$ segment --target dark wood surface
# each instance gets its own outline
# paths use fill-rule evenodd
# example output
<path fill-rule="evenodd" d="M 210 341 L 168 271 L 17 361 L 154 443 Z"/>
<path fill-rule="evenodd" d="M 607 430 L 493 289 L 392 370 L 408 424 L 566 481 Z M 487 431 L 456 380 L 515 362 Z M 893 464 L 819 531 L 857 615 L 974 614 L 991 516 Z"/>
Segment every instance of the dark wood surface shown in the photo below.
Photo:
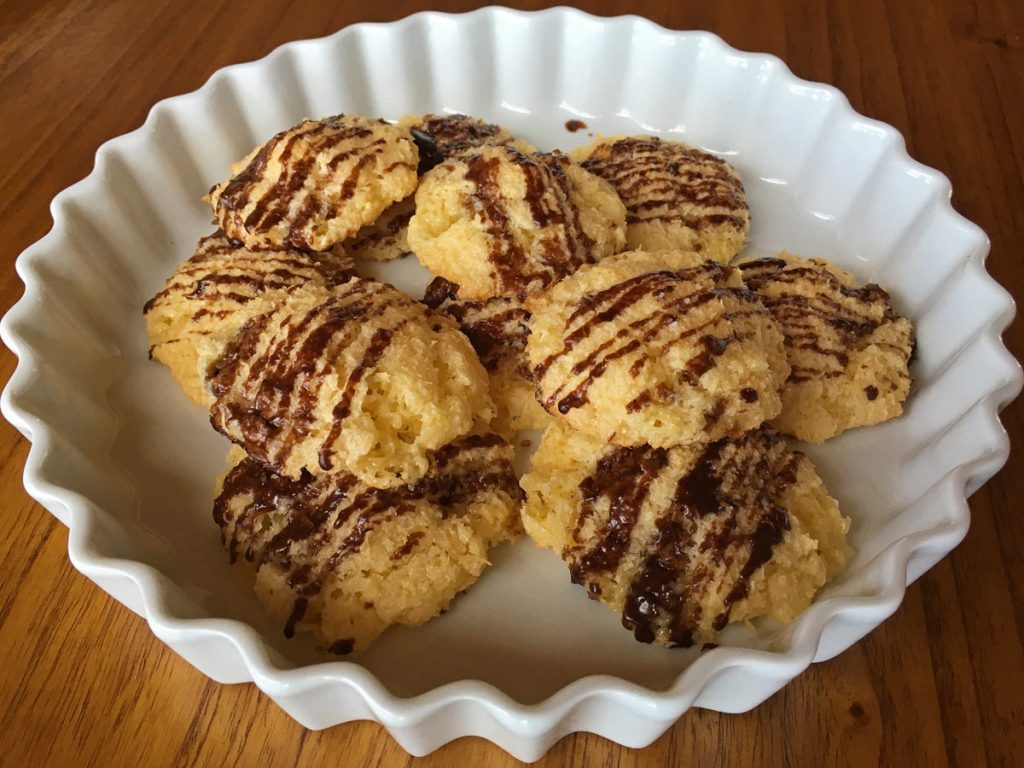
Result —
<path fill-rule="evenodd" d="M 836 659 L 814 667 L 755 711 L 736 717 L 694 710 L 646 750 L 627 750 L 591 734 L 566 737 L 542 760 L 541 765 L 888 765 L 967 766 L 1024 764 L 1024 516 L 1020 454 L 1015 452 L 1008 467 L 971 499 L 973 522 L 965 543 L 911 588 L 901 609 L 877 631 Z M 153 637 L 144 621 L 122 608 L 69 566 L 66 530 L 24 493 L 20 478 L 28 444 L 6 422 L 0 425 L 0 487 L 4 532 L 0 540 L 0 766 L 243 765 L 511 765 L 517 762 L 482 739 L 461 739 L 419 762 L 410 758 L 376 724 L 358 723 L 307 733 L 251 685 L 220 686 L 202 676 Z M 893 124 L 905 134 L 912 155 L 952 177 L 955 206 L 989 233 L 993 246 L 988 268 L 1016 296 L 1024 286 L 1024 4 L 1019 0 L 806 0 L 802 2 L 629 2 L 609 0 L 580 5 L 597 14 L 639 13 L 671 28 L 708 28 L 739 48 L 779 54 L 800 77 L 836 84 L 860 112 Z M 352 22 L 394 20 L 422 8 L 413 2 L 323 2 L 0 0 L 0 308 L 6 310 L 22 292 L 13 265 L 18 253 L 50 229 L 49 202 L 56 193 L 88 173 L 98 144 L 139 126 L 155 100 L 193 90 L 223 65 L 257 58 L 285 41 L 328 34 Z M 1003 414 L 1016 451 L 1024 434 L 1020 400 Z M 1019 322 L 1006 335 L 1018 358 L 1024 342 Z M 9 351 L 1 350 L 0 375 L 5 382 L 15 365 Z M 439 2 L 439 10 L 469 10 L 472 2 Z"/>

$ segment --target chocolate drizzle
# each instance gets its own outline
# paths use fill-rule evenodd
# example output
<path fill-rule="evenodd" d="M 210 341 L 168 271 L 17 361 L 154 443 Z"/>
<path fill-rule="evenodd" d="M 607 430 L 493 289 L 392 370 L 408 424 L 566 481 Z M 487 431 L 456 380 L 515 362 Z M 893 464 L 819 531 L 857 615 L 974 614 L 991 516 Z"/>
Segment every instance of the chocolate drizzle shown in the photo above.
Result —
<path fill-rule="evenodd" d="M 441 518 L 464 514 L 483 494 L 501 493 L 513 504 L 522 496 L 511 465 L 512 449 L 500 436 L 489 434 L 464 437 L 433 453 L 430 472 L 417 483 L 391 489 L 372 488 L 343 472 L 313 476 L 304 472 L 297 480 L 282 476 L 253 458 L 245 458 L 227 474 L 213 508 L 213 518 L 221 529 L 222 540 L 233 563 L 241 553 L 259 567 L 270 567 L 280 572 L 297 599 L 285 624 L 285 634 L 290 637 L 300 621 L 315 621 L 320 608 L 314 602 L 343 562 L 361 551 L 373 529 L 424 505 L 435 505 Z M 412 553 L 425 533 L 413 532 L 391 558 L 395 568 Z M 344 582 L 332 585 L 344 589 Z"/>
<path fill-rule="evenodd" d="M 359 362 L 349 375 L 343 391 L 332 412 L 332 425 L 327 437 L 318 451 L 318 459 L 320 468 L 328 472 L 332 467 L 331 455 L 335 441 L 339 438 L 343 421 L 350 415 L 352 402 L 356 389 L 368 372 L 372 371 L 387 350 L 396 331 L 405 323 L 400 321 L 396 326 L 378 328 L 373 334 Z"/>
<path fill-rule="evenodd" d="M 678 464 L 672 453 L 693 449 L 614 448 L 599 460 L 593 472 L 580 483 L 580 511 L 565 553 L 574 583 L 585 584 L 592 597 L 602 596 L 610 582 L 628 586 L 622 606 L 622 623 L 643 643 L 660 639 L 683 647 L 726 626 L 734 604 L 746 597 L 754 574 L 767 562 L 789 528 L 789 514 L 781 504 L 787 488 L 795 482 L 802 454 L 792 451 L 775 432 L 761 428 L 736 439 L 729 438 L 707 446 L 693 458 Z M 656 495 L 650 489 L 662 480 L 676 485 L 673 494 L 663 485 Z M 717 606 L 713 615 L 705 615 L 705 606 Z"/>
<path fill-rule="evenodd" d="M 598 461 L 595 473 L 580 484 L 580 510 L 574 526 L 573 539 L 579 540 L 584 527 L 594 515 L 598 504 L 607 505 L 603 513 L 605 521 L 594 546 L 575 555 L 570 570 L 573 583 L 582 583 L 586 576 L 598 571 L 610 572 L 616 569 L 631 540 L 632 532 L 641 508 L 650 490 L 650 483 L 667 464 L 667 451 L 646 446 L 615 448 Z"/>
<path fill-rule="evenodd" d="M 628 137 L 599 145 L 588 158 L 582 161 L 583 167 L 610 182 L 615 188 L 627 209 L 627 223 L 675 222 L 698 231 L 710 227 L 726 226 L 738 230 L 745 229 L 748 218 L 746 198 L 741 181 L 726 162 L 714 156 L 672 141 L 664 141 L 655 137 Z"/>
<path fill-rule="evenodd" d="M 463 114 L 448 114 L 444 115 L 426 115 L 409 130 L 420 148 L 422 157 L 425 148 L 428 153 L 436 153 L 438 160 L 434 165 L 450 157 L 483 146 L 492 146 L 507 145 L 515 141 L 514 137 L 500 126 L 484 122 Z"/>

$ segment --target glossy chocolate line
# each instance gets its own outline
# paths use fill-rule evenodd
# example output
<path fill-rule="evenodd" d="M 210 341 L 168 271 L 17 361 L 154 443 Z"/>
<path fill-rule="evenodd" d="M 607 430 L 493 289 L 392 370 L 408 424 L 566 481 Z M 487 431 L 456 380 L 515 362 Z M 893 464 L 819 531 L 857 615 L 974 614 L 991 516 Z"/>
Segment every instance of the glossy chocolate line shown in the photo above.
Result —
<path fill-rule="evenodd" d="M 586 233 L 579 216 L 579 210 L 572 202 L 572 185 L 563 167 L 569 162 L 566 157 L 558 153 L 541 154 L 530 157 L 514 150 L 511 155 L 522 171 L 527 184 L 526 201 L 530 208 L 534 223 L 541 227 L 561 226 L 563 238 L 556 242 L 545 238 L 543 250 L 547 256 L 546 263 L 558 277 L 567 274 L 591 260 L 590 252 L 594 245 L 593 239 Z"/>
<path fill-rule="evenodd" d="M 501 163 L 499 158 L 473 154 L 463 158 L 467 165 L 466 177 L 476 188 L 466 201 L 469 209 L 483 221 L 491 244 L 489 254 L 499 294 L 524 298 L 527 292 L 545 287 L 593 259 L 594 241 L 583 226 L 579 211 L 573 200 L 575 189 L 565 170 L 570 163 L 567 157 L 558 153 L 528 155 L 513 147 L 505 146 L 505 158 L 520 168 L 526 188 L 524 198 L 536 226 L 543 230 L 528 256 L 511 233 L 512 226 L 497 178 Z"/>
<path fill-rule="evenodd" d="M 324 132 L 327 128 L 326 124 L 307 123 L 303 128 L 295 131 L 286 139 L 277 158 L 281 166 L 281 172 L 276 182 L 268 187 L 261 197 L 253 201 L 253 208 L 243 221 L 243 227 L 248 230 L 258 230 L 263 224 L 268 229 L 278 222 L 286 214 L 286 209 L 281 206 L 282 199 L 293 194 L 302 183 L 312 166 L 312 153 L 306 153 L 293 168 L 288 164 L 296 144 L 302 139 L 307 139 Z M 249 204 L 254 185 L 260 180 L 255 180 L 246 191 L 245 205 Z M 273 220 L 265 221 L 273 215 Z"/>
<path fill-rule="evenodd" d="M 578 300 L 578 305 L 565 322 L 567 330 L 572 328 L 574 324 L 588 313 L 604 315 L 607 310 L 599 310 L 606 304 L 615 304 L 623 293 L 628 293 L 636 283 L 648 282 L 654 276 L 670 285 L 676 281 L 695 282 L 705 278 L 718 282 L 723 281 L 731 268 L 711 261 L 692 267 L 679 270 L 662 270 L 646 273 L 623 281 L 594 293 L 586 294 Z M 618 309 L 618 311 L 624 309 L 628 304 Z M 609 316 L 614 317 L 617 312 Z"/>
<path fill-rule="evenodd" d="M 626 309 L 656 291 L 661 286 L 669 286 L 675 279 L 670 272 L 662 271 L 636 276 L 595 294 L 584 295 L 579 301 L 579 305 L 570 315 L 566 322 L 564 339 L 561 350 L 551 354 L 540 363 L 534 367 L 534 375 L 539 381 L 553 364 L 583 341 L 603 322 L 607 322 L 613 319 Z M 584 316 L 585 312 L 590 312 L 591 316 L 574 328 L 573 323 Z M 597 308 L 609 299 L 613 302 L 608 308 L 598 312 Z M 620 335 L 629 330 L 621 329 Z"/>
<path fill-rule="evenodd" d="M 582 481 L 579 486 L 581 502 L 571 541 L 578 541 L 584 524 L 594 515 L 597 505 L 602 501 L 607 502 L 606 521 L 597 537 L 596 545 L 581 553 L 569 553 L 574 557 L 569 567 L 573 583 L 582 583 L 586 575 L 596 572 L 610 572 L 615 570 L 629 546 L 636 521 L 649 492 L 651 483 L 668 463 L 667 450 L 648 446 L 614 448 L 598 461 L 595 473 Z"/>
<path fill-rule="evenodd" d="M 689 228 L 698 230 L 714 226 L 729 225 L 740 230 L 745 224 L 743 217 L 725 214 L 705 214 L 698 216 L 686 215 L 675 213 L 666 213 L 661 215 L 639 216 L 629 213 L 626 218 L 627 224 L 647 223 L 654 221 L 679 223 Z"/>
<path fill-rule="evenodd" d="M 489 257 L 495 272 L 496 280 L 500 291 L 518 294 L 526 292 L 522 273 L 525 262 L 525 256 L 517 241 L 510 234 L 511 224 L 507 210 L 501 199 L 497 177 L 500 166 L 499 159 L 472 155 L 466 158 L 466 179 L 475 186 L 475 191 L 466 202 L 472 213 L 480 215 L 489 236 L 490 248 Z"/>
<path fill-rule="evenodd" d="M 264 286 L 273 278 L 281 278 L 281 283 L 295 283 L 319 272 L 333 282 L 343 282 L 348 276 L 345 271 L 330 261 L 316 262 L 289 257 L 280 252 L 253 253 L 228 244 L 221 232 L 200 240 L 195 254 L 173 274 L 166 286 L 145 303 L 143 310 L 145 314 L 171 294 L 183 292 L 187 285 L 192 289 L 185 294 L 188 299 L 217 299 L 241 297 L 243 302 L 252 298 L 238 293 L 227 296 L 220 292 L 211 293 L 207 290 L 211 285 L 234 284 L 251 286 L 254 292 L 267 287 L 284 287 L 276 283 L 272 286 Z M 239 275 L 225 274 L 225 269 L 243 272 Z M 216 259 L 227 263 L 212 265 L 213 273 L 210 262 Z"/>
<path fill-rule="evenodd" d="M 394 562 L 402 559 L 409 555 L 416 547 L 424 535 L 422 531 L 415 531 L 410 534 L 402 545 L 391 554 L 390 559 Z"/>

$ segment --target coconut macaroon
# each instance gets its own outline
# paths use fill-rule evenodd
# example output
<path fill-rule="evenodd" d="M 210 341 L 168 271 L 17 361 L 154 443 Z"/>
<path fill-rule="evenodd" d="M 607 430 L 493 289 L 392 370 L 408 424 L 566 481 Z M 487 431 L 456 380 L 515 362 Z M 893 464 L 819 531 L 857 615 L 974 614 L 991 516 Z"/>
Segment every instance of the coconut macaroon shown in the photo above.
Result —
<path fill-rule="evenodd" d="M 504 127 L 461 114 L 405 116 L 398 121 L 398 127 L 410 133 L 419 150 L 418 174 L 422 175 L 445 159 L 483 146 L 496 145 L 511 145 L 527 152 L 535 151 L 532 146 L 516 138 Z M 407 239 L 408 224 L 415 210 L 415 201 L 413 195 L 389 207 L 373 222 L 365 226 L 343 243 L 343 249 L 354 258 L 381 261 L 393 260 L 410 252 Z"/>
<path fill-rule="evenodd" d="M 419 171 L 421 175 L 447 159 L 484 146 L 511 146 L 530 154 L 536 150 L 532 145 L 516 137 L 505 127 L 462 114 L 443 114 L 405 115 L 396 124 L 411 133 L 420 150 L 420 160 Z"/>
<path fill-rule="evenodd" d="M 212 189 L 208 196 L 215 217 L 226 234 L 252 248 L 292 248 L 301 250 L 324 251 L 358 232 L 360 228 L 375 221 L 388 207 L 412 194 L 417 184 L 418 150 L 408 133 L 383 121 L 360 116 L 340 115 L 317 120 L 306 120 L 278 134 L 231 169 L 233 176 Z"/>
<path fill-rule="evenodd" d="M 234 448 L 234 460 L 242 459 L 222 480 L 213 512 L 231 561 L 249 569 L 258 598 L 272 618 L 283 625 L 285 635 L 291 637 L 296 629 L 312 631 L 324 649 L 337 654 L 363 651 L 382 631 L 394 624 L 419 625 L 444 612 L 459 593 L 472 585 L 487 565 L 489 548 L 516 535 L 521 492 L 511 467 L 512 447 L 494 434 L 464 437 L 431 454 L 429 472 L 417 482 L 392 489 L 371 488 L 350 473 L 304 474 L 296 479 L 285 478 Z"/>
<path fill-rule="evenodd" d="M 745 243 L 750 217 L 742 181 L 735 169 L 722 159 L 679 142 L 651 136 L 619 136 L 598 139 L 573 151 L 571 156 L 589 171 L 609 181 L 619 194 L 627 209 L 627 244 L 630 249 L 698 251 L 706 258 L 726 263 L 740 251 Z"/>
<path fill-rule="evenodd" d="M 849 526 L 805 455 L 791 449 L 779 435 L 766 427 L 712 444 L 656 448 L 648 445 L 619 447 L 592 440 L 559 424 L 548 429 L 521 484 L 528 494 L 522 517 L 525 530 L 538 545 L 556 550 L 567 561 L 573 582 L 585 586 L 589 595 L 621 613 L 623 623 L 640 641 L 682 646 L 712 641 L 729 622 L 767 616 L 787 623 L 805 609 L 823 584 L 844 569 L 852 553 L 845 540 Z"/>
<path fill-rule="evenodd" d="M 256 458 L 287 477 L 298 478 L 301 472 L 348 472 L 374 487 L 393 487 L 415 482 L 429 470 L 428 454 L 489 420 L 494 413 L 487 389 L 487 376 L 469 342 L 448 317 L 432 316 L 424 306 L 388 284 L 355 277 L 332 291 L 312 287 L 288 294 L 280 306 L 247 322 L 208 370 L 208 385 L 215 398 L 210 414 L 213 426 Z"/>
<path fill-rule="evenodd" d="M 792 369 L 782 395 L 782 412 L 772 423 L 776 428 L 810 443 L 820 443 L 852 427 L 875 424 L 901 415 L 911 385 L 908 364 L 915 343 L 911 321 L 896 314 L 886 291 L 874 284 L 859 286 L 851 274 L 821 259 L 802 259 L 783 252 L 776 258 L 757 259 L 739 264 L 747 285 L 758 292 L 784 333 L 786 352 Z"/>
<path fill-rule="evenodd" d="M 533 315 L 526 353 L 537 386 L 538 398 L 547 411 L 594 438 L 622 445 L 650 444 L 657 447 L 736 436 L 778 415 L 781 407 L 779 393 L 789 373 L 780 330 L 756 294 L 744 287 L 738 269 L 704 260 L 701 254 L 637 251 L 616 255 L 579 271 L 527 303 Z"/>
<path fill-rule="evenodd" d="M 416 194 L 416 213 L 410 221 L 408 239 L 412 251 L 426 268 L 460 286 L 460 295 L 467 300 L 481 300 L 497 296 L 523 298 L 547 287 L 582 265 L 620 251 L 625 242 L 625 209 L 611 185 L 579 167 L 561 153 L 529 154 L 510 146 L 488 147 L 447 159 L 424 175 Z"/>
<path fill-rule="evenodd" d="M 352 260 L 343 254 L 310 254 L 292 250 L 254 251 L 232 242 L 221 231 L 200 240 L 193 256 L 177 268 L 162 288 L 144 307 L 151 357 L 166 365 L 191 399 L 198 404 L 209 407 L 213 397 L 205 387 L 205 373 L 210 363 L 220 354 L 231 337 L 250 319 L 277 306 L 286 295 L 307 285 L 320 286 L 328 290 L 347 281 L 354 274 Z"/>
<path fill-rule="evenodd" d="M 529 330 L 530 314 L 519 300 L 505 297 L 497 297 L 483 301 L 468 301 L 458 298 L 458 286 L 442 278 L 435 278 L 427 287 L 423 300 L 426 305 L 451 317 L 470 340 L 489 376 L 490 392 L 497 413 L 491 425 L 497 433 L 510 436 L 523 429 L 543 430 L 552 419 L 537 401 L 533 384 L 525 358 L 525 348 Z"/>

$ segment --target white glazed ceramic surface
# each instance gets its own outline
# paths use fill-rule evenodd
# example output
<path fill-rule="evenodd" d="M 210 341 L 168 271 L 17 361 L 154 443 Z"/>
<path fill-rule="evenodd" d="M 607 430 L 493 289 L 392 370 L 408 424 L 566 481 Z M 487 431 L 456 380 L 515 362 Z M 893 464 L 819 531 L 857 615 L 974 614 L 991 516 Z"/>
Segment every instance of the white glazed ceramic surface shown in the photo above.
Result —
<path fill-rule="evenodd" d="M 900 603 L 906 587 L 964 537 L 969 520 L 966 498 L 1005 463 L 1009 444 L 996 415 L 1021 389 L 1021 372 L 999 339 L 1014 311 L 1012 300 L 983 269 L 988 246 L 984 233 L 953 211 L 946 177 L 909 159 L 895 129 L 856 114 L 838 90 L 799 80 L 776 57 L 738 52 L 710 33 L 672 32 L 635 17 L 601 19 L 563 8 L 534 14 L 488 9 L 466 15 L 419 14 L 392 25 L 355 25 L 327 38 L 284 45 L 262 60 L 221 70 L 198 91 L 156 104 L 142 127 L 99 148 L 94 172 L 53 200 L 54 229 L 16 262 L 27 292 L 2 321 L 2 338 L 20 360 L 2 399 L 3 414 L 33 443 L 24 475 L 28 492 L 70 528 L 69 553 L 74 566 L 147 621 L 156 635 L 204 673 L 223 683 L 253 682 L 310 729 L 362 718 L 380 721 L 407 750 L 420 755 L 462 735 L 483 735 L 523 760 L 535 759 L 565 733 L 587 729 L 629 746 L 648 745 L 691 705 L 735 713 L 759 704 L 809 665 L 841 652 L 888 617 Z M 304 117 L 347 112 L 384 116 L 441 110 L 460 111 L 501 123 L 540 148 L 569 148 L 590 138 L 564 129 L 566 119 L 582 119 L 593 133 L 658 132 L 725 156 L 744 176 L 753 217 L 750 250 L 826 257 L 891 290 L 898 310 L 914 319 L 918 335 L 913 391 L 904 417 L 881 426 L 854 431 L 809 452 L 852 523 L 851 541 L 858 553 L 850 568 L 791 626 L 730 627 L 715 651 L 669 650 L 638 644 L 610 610 L 585 598 L 557 557 L 523 540 L 495 551 L 494 565 L 446 616 L 418 629 L 392 629 L 367 654 L 347 662 L 320 657 L 307 640 L 288 641 L 231 574 L 211 517 L 211 492 L 228 447 L 160 365 L 149 361 L 141 307 L 212 226 L 202 194 L 254 145 Z M 425 274 L 410 258 L 376 271 L 409 291 L 421 289 Z"/>

